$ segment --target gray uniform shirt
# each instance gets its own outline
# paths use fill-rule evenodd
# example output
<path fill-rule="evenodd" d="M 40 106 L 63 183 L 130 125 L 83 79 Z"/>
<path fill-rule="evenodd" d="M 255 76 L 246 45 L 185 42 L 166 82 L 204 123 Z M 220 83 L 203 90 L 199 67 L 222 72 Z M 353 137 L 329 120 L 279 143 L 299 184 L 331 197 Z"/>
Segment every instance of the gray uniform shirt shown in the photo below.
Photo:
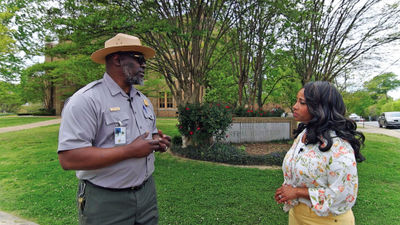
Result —
<path fill-rule="evenodd" d="M 106 72 L 103 79 L 92 82 L 76 92 L 66 103 L 63 110 L 59 134 L 58 152 L 93 146 L 101 148 L 108 148 L 116 146 L 114 141 L 115 137 L 114 132 L 114 127 L 126 127 L 126 144 L 128 144 L 147 131 L 150 133 L 147 139 L 152 139 L 152 133 L 157 133 L 154 111 L 149 99 L 136 89 L 132 87 L 130 93 L 130 98 L 114 81 Z M 77 178 L 87 180 L 99 186 L 113 188 L 125 188 L 139 185 L 153 173 L 154 169 L 154 154 L 152 153 L 146 157 L 128 159 L 104 168 L 93 170 L 81 170 L 76 172 Z"/>

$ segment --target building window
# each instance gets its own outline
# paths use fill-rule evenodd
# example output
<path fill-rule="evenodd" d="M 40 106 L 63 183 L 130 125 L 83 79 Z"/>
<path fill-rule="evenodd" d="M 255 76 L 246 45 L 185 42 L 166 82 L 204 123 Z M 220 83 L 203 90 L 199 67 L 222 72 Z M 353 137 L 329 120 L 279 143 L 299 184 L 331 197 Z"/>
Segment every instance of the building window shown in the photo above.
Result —
<path fill-rule="evenodd" d="M 166 98 L 166 102 L 167 108 L 173 108 L 173 102 L 172 93 L 167 93 Z"/>
<path fill-rule="evenodd" d="M 165 92 L 160 92 L 159 103 L 159 108 L 165 108 Z"/>
<path fill-rule="evenodd" d="M 159 108 L 173 108 L 173 100 L 172 93 L 162 92 L 160 92 L 159 95 Z"/>

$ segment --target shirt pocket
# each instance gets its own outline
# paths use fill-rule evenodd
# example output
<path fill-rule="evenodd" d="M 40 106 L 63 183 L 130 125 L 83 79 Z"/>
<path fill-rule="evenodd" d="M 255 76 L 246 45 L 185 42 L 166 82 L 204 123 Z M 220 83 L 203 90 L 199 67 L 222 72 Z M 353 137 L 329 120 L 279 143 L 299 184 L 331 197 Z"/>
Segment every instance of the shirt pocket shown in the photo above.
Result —
<path fill-rule="evenodd" d="M 146 128 L 146 130 L 149 130 L 149 132 L 153 132 L 152 131 L 154 124 L 155 117 L 152 111 L 149 107 L 143 106 L 143 110 L 142 108 L 143 113 L 144 121 Z"/>
<path fill-rule="evenodd" d="M 146 120 L 150 120 L 152 122 L 154 119 L 155 118 L 153 114 L 151 109 L 149 107 L 143 106 L 143 115 Z"/>
<path fill-rule="evenodd" d="M 114 128 L 122 126 L 123 127 L 128 127 L 129 118 L 128 114 L 118 111 L 116 112 L 106 112 L 104 115 L 104 121 L 105 125 L 100 128 L 101 130 L 99 131 L 101 134 L 105 139 L 107 143 L 114 143 Z"/>
<path fill-rule="evenodd" d="M 123 112 L 109 112 L 105 114 L 105 124 L 108 126 L 116 127 L 120 126 L 125 127 L 128 125 L 129 115 Z"/>

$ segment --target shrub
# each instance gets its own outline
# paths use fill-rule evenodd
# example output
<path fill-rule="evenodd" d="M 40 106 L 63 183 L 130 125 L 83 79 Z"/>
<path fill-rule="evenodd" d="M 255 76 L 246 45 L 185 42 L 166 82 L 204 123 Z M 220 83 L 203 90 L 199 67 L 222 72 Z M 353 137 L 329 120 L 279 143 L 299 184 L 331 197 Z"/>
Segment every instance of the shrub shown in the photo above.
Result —
<path fill-rule="evenodd" d="M 208 161 L 238 165 L 282 165 L 283 159 L 286 153 L 287 152 L 276 152 L 266 155 L 251 155 L 240 149 L 232 145 L 224 143 L 216 143 L 210 146 L 189 146 L 185 148 L 178 145 L 174 145 L 171 147 L 171 151 L 179 155 L 187 158 L 199 160 Z"/>
<path fill-rule="evenodd" d="M 178 135 L 174 136 L 173 136 L 171 141 L 172 145 L 181 146 L 182 144 L 182 137 Z"/>
<path fill-rule="evenodd" d="M 38 111 L 32 113 L 32 115 L 39 116 L 50 116 L 55 115 L 55 109 L 51 109 L 49 110 L 44 108 L 40 108 L 39 110 L 38 108 Z"/>
<path fill-rule="evenodd" d="M 212 138 L 214 137 L 217 142 L 223 138 L 226 131 L 232 123 L 232 117 L 231 110 L 229 106 L 225 106 L 217 103 L 205 103 L 203 104 L 187 104 L 178 106 L 178 129 L 182 136 L 186 137 L 188 140 L 192 141 L 194 145 L 210 144 Z"/>
<path fill-rule="evenodd" d="M 274 108 L 269 111 L 257 110 L 248 109 L 243 107 L 238 107 L 233 110 L 233 115 L 237 117 L 280 117 L 284 111 L 282 108 L 278 107 Z"/>
<path fill-rule="evenodd" d="M 43 108 L 43 104 L 41 103 L 31 103 L 24 105 L 18 110 L 17 114 L 20 115 L 32 115 L 34 113 L 39 112 L 40 109 Z"/>

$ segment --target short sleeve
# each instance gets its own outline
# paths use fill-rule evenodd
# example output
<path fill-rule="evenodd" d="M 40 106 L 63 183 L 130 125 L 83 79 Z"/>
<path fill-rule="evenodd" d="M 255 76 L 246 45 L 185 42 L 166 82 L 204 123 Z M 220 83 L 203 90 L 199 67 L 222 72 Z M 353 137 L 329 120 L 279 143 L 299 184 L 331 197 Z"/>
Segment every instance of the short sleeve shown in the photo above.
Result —
<path fill-rule="evenodd" d="M 59 137 L 58 152 L 68 150 L 79 148 L 88 147 L 92 146 L 95 137 L 97 126 L 97 119 L 94 108 L 94 105 L 91 99 L 87 95 L 81 94 L 73 95 L 64 107 L 62 113 L 61 126 L 60 124 Z"/>
<path fill-rule="evenodd" d="M 355 204 L 358 188 L 358 182 L 357 167 L 353 150 L 347 142 L 341 140 L 335 143 L 334 143 L 331 149 L 332 153 L 326 166 L 328 185 L 327 189 L 319 187 L 309 188 L 309 194 L 311 201 L 313 211 L 320 216 L 326 216 L 330 213 L 336 215 L 344 213 L 350 209 Z"/>

